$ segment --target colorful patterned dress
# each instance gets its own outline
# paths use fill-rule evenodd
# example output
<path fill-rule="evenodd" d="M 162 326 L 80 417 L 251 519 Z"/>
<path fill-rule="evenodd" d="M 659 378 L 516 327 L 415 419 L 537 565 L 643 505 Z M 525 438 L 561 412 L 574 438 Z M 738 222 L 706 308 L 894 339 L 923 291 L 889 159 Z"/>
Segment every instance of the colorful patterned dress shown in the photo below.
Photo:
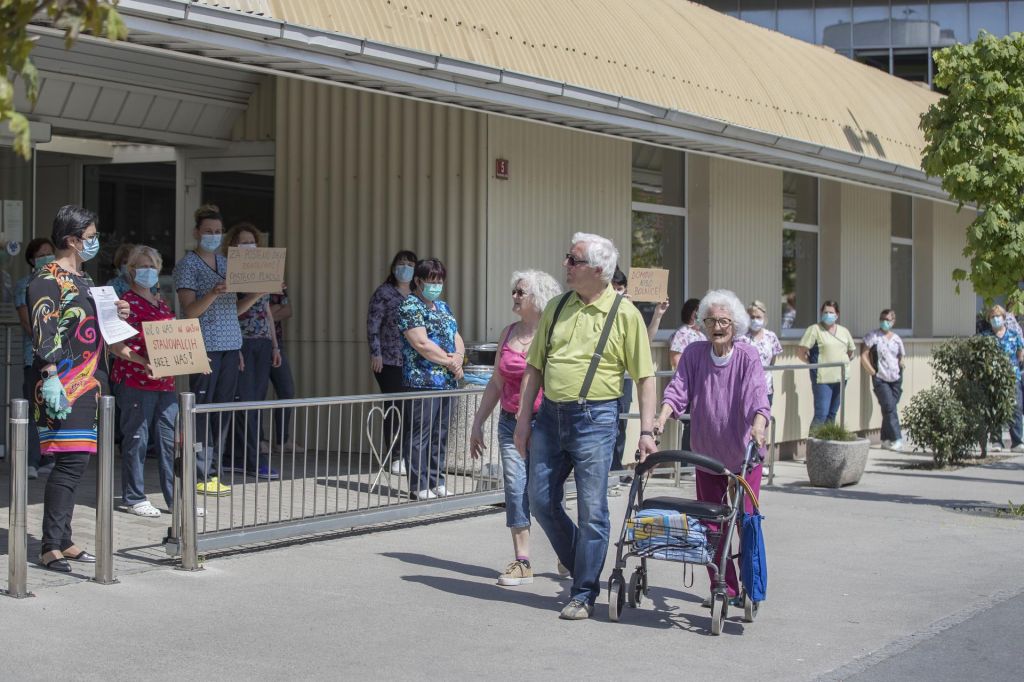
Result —
<path fill-rule="evenodd" d="M 33 391 L 33 412 L 43 454 L 82 453 L 95 454 L 97 447 L 97 416 L 98 400 L 106 378 L 103 366 L 104 346 L 97 322 L 95 307 L 88 290 L 95 285 L 87 274 L 79 275 L 65 270 L 55 261 L 43 267 L 29 284 L 28 301 L 36 351 L 34 365 L 39 370 L 50 364 L 55 365 L 71 406 L 71 413 L 63 422 L 52 419 L 44 408 L 40 382 Z"/>

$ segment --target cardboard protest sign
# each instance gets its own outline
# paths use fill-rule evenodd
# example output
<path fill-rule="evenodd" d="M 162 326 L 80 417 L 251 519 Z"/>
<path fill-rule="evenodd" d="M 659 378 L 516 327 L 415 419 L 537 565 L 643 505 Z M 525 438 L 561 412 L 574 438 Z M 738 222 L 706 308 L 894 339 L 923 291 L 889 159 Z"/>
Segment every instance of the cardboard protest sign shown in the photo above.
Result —
<path fill-rule="evenodd" d="M 652 268 L 632 268 L 629 272 L 627 289 L 631 302 L 649 302 L 660 303 L 668 298 L 668 288 L 669 270 Z"/>
<path fill-rule="evenodd" d="M 226 283 L 228 292 L 249 293 L 280 293 L 284 275 L 287 248 L 249 248 L 229 247 L 228 252 L 228 263 Z"/>
<path fill-rule="evenodd" d="M 146 349 L 154 374 L 157 378 L 201 373 L 210 371 L 210 367 L 199 321 L 194 319 L 143 322 L 143 327 Z"/>

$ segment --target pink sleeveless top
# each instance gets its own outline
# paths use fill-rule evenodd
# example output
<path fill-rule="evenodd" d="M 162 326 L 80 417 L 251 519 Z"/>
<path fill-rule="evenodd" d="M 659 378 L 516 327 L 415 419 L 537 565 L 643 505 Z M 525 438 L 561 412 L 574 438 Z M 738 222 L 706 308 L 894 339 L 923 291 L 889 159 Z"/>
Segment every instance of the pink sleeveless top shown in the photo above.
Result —
<path fill-rule="evenodd" d="M 503 410 L 514 414 L 518 411 L 520 402 L 521 385 L 526 366 L 526 353 L 513 350 L 508 345 L 508 337 L 511 333 L 507 333 L 499 350 L 497 370 L 504 381 L 502 388 L 500 403 Z M 533 409 L 534 414 L 538 411 L 542 400 L 542 389 L 538 394 Z"/>

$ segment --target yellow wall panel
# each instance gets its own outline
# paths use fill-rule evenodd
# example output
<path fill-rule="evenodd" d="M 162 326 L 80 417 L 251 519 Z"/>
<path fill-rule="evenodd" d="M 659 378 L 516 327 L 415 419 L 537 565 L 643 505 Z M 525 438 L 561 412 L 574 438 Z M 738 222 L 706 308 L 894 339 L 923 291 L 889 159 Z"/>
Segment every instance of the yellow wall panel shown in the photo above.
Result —
<path fill-rule="evenodd" d="M 879 311 L 890 306 L 891 256 L 891 195 L 887 192 L 844 183 L 841 194 L 841 293 L 838 301 L 841 309 L 840 321 L 858 339 L 877 326 Z M 832 297 L 822 291 L 822 300 Z"/>

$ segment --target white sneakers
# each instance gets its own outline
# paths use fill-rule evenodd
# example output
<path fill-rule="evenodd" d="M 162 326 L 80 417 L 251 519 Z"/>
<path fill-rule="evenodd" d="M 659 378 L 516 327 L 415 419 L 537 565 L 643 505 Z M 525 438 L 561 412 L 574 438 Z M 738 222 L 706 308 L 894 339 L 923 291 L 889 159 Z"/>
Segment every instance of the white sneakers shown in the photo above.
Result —
<path fill-rule="evenodd" d="M 435 497 L 445 497 L 449 496 L 453 494 L 446 489 L 445 485 L 442 484 L 430 490 L 435 494 Z"/>
<path fill-rule="evenodd" d="M 422 500 L 435 499 L 441 497 L 445 497 L 453 495 L 453 493 L 449 492 L 444 485 L 439 485 L 437 487 L 425 490 L 418 490 L 415 494 L 417 500 Z"/>
<path fill-rule="evenodd" d="M 399 458 L 391 463 L 390 468 L 391 474 L 396 475 L 407 475 L 407 468 L 404 460 Z"/>
<path fill-rule="evenodd" d="M 145 500 L 130 506 L 126 506 L 126 511 L 138 516 L 150 518 L 159 518 L 161 514 L 160 510 L 153 506 L 149 500 Z"/>
<path fill-rule="evenodd" d="M 893 451 L 898 451 L 896 452 L 902 451 L 903 447 L 903 443 L 901 439 L 897 439 L 889 444 L 889 449 Z"/>
<path fill-rule="evenodd" d="M 1024 452 L 1024 443 L 1021 443 L 1016 445 L 1011 448 L 1011 451 L 1015 453 L 1020 453 Z"/>

